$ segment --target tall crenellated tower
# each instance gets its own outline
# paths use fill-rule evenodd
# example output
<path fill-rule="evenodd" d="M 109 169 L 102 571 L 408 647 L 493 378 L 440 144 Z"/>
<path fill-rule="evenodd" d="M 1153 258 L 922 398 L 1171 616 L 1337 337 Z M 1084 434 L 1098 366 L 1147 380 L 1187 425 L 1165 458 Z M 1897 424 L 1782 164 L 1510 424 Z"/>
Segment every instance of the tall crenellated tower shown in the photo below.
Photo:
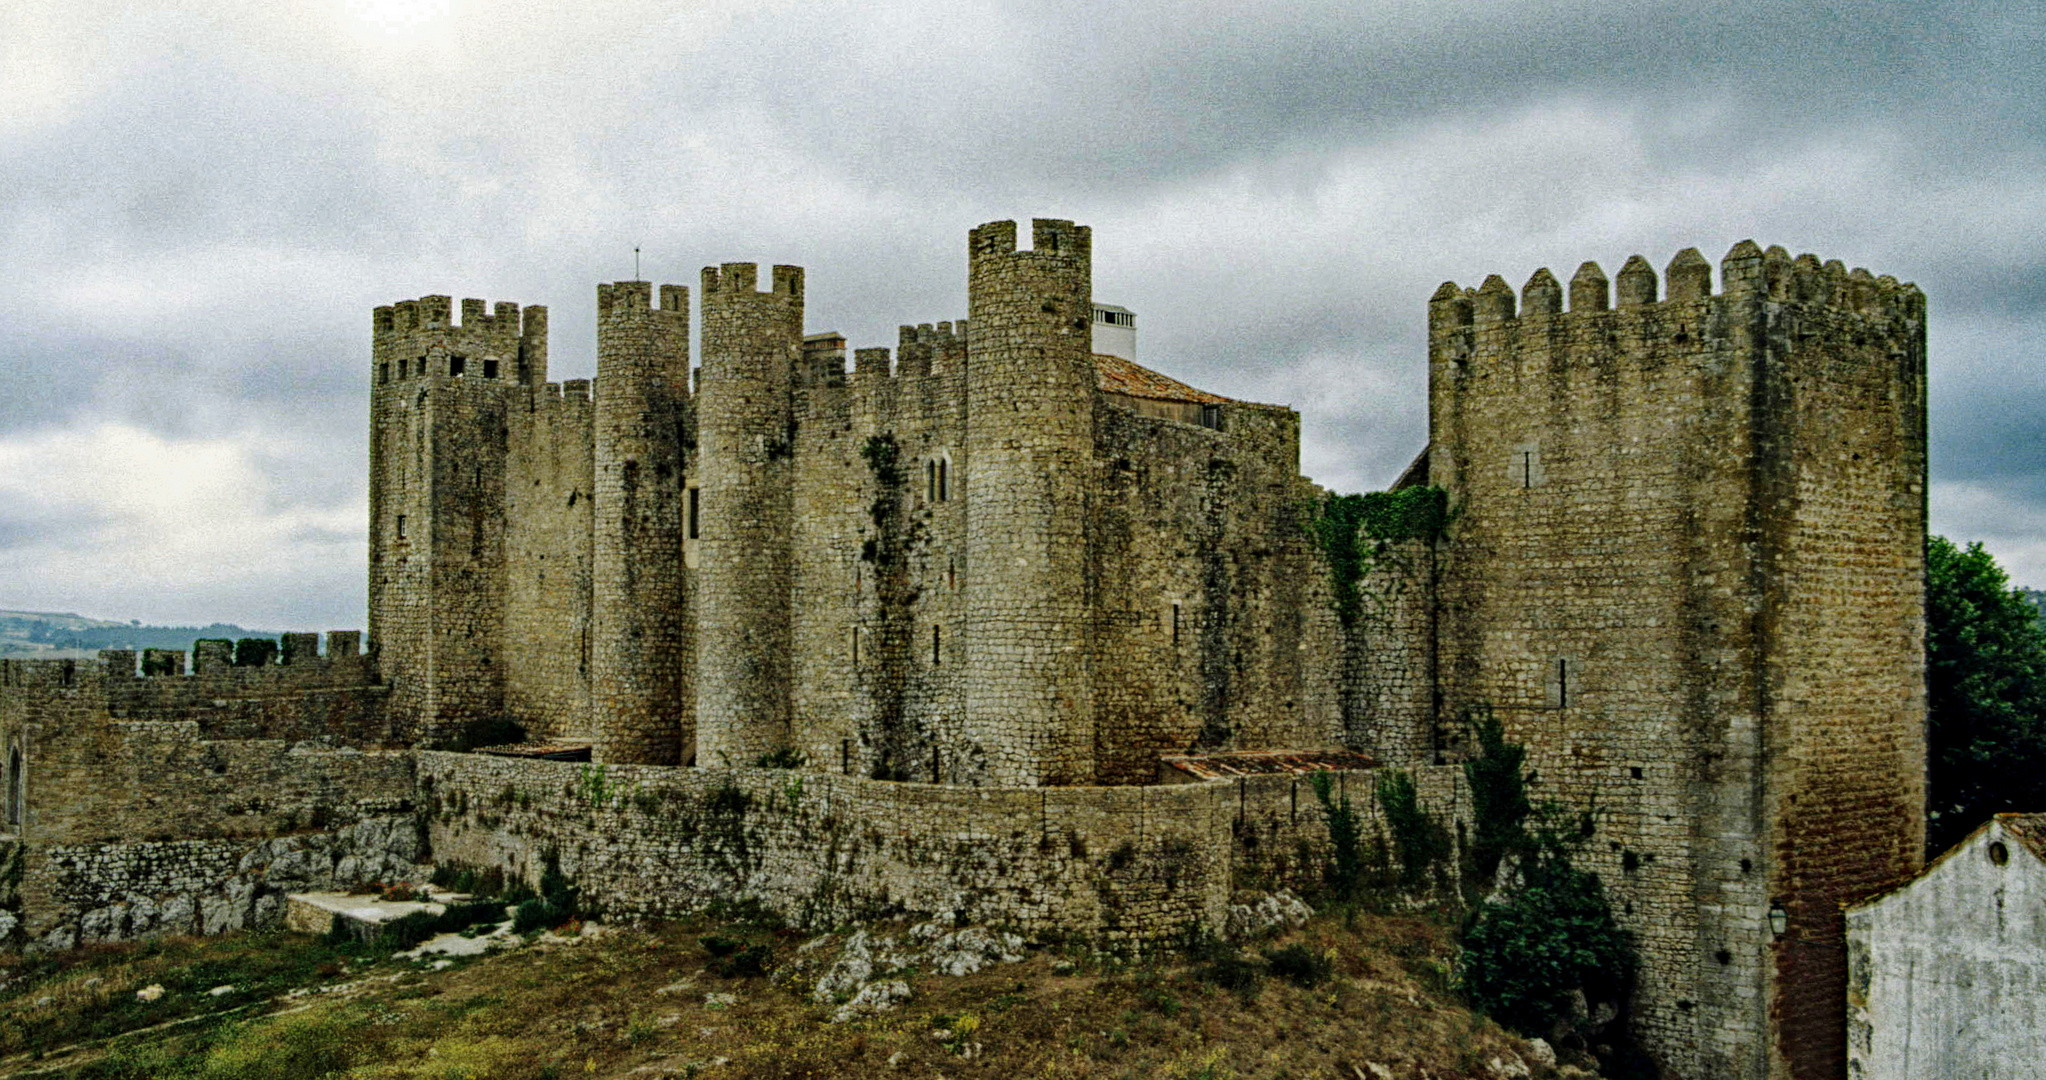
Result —
<path fill-rule="evenodd" d="M 461 323 L 453 322 L 449 296 L 430 296 L 375 309 L 373 327 L 370 505 L 370 635 L 382 672 L 394 685 L 393 715 L 412 725 L 397 737 L 429 742 L 451 739 L 465 723 L 498 716 L 503 706 L 503 631 L 505 604 L 504 485 L 510 408 L 546 377 L 546 309 L 499 302 L 491 315 L 482 300 L 463 300 Z"/>
<path fill-rule="evenodd" d="M 1091 349 L 1091 230 L 1064 220 L 1033 220 L 1033 249 L 1019 252 L 1015 222 L 993 222 L 972 230 L 969 239 L 966 460 L 955 481 L 967 499 L 963 648 L 965 731 L 977 760 L 962 763 L 965 775 L 993 785 L 1089 784 L 1095 776 L 1092 700 L 1088 656 L 1086 489 L 1092 475 L 1096 376 Z"/>
<path fill-rule="evenodd" d="M 733 262 L 701 273 L 702 367 L 697 407 L 701 461 L 698 521 L 700 561 L 696 575 L 697 627 L 697 761 L 703 765 L 750 764 L 763 753 L 791 746 L 790 677 L 793 508 L 794 375 L 803 355 L 803 270 L 796 266 L 774 266 L 770 290 L 757 291 L 757 265 Z"/>
<path fill-rule="evenodd" d="M 593 760 L 612 763 L 679 764 L 692 756 L 694 740 L 693 657 L 688 585 L 683 562 L 686 504 L 683 418 L 689 395 L 688 294 L 684 286 L 662 285 L 657 309 L 651 306 L 651 284 L 637 281 L 598 286 L 598 391 L 595 399 L 591 673 Z"/>
<path fill-rule="evenodd" d="M 1473 292 L 1445 283 L 1430 303 L 1431 480 L 1451 492 L 1455 520 L 1439 553 L 1438 656 L 1444 756 L 1459 752 L 1458 725 L 1488 709 L 1528 751 L 1541 779 L 1535 795 L 1598 808 L 1598 832 L 1589 852 L 1642 953 L 1631 1024 L 1651 1050 L 1680 1077 L 1842 1077 L 1845 979 L 1840 906 L 1901 881 L 1920 865 L 1924 814 L 1923 565 L 1926 479 L 1924 299 L 1915 287 L 1743 241 L 1721 261 L 1721 290 L 1696 249 L 1683 251 L 1667 266 L 1664 298 L 1651 265 L 1636 255 L 1618 273 L 1615 307 L 1602 269 L 1586 262 L 1565 289 L 1545 268 L 1518 295 L 1496 275 Z"/>

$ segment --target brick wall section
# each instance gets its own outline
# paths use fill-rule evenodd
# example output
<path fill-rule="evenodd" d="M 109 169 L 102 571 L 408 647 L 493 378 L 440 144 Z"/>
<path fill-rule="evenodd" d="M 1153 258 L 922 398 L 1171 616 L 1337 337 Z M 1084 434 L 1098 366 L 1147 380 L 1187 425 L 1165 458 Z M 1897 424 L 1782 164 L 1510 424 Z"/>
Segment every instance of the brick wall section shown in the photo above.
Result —
<path fill-rule="evenodd" d="M 593 756 L 598 761 L 677 765 L 694 754 L 694 660 L 683 546 L 686 508 L 683 414 L 689 395 L 689 326 L 687 289 L 665 284 L 654 309 L 649 282 L 621 282 L 599 288 L 596 425 L 592 682 Z"/>
<path fill-rule="evenodd" d="M 1324 820 L 1303 778 L 1282 777 L 1158 787 L 982 789 L 875 781 L 809 772 L 759 769 L 608 767 L 424 752 L 418 758 L 437 859 L 505 867 L 536 880 L 544 853 L 554 852 L 587 901 L 613 918 L 668 916 L 696 910 L 716 900 L 753 900 L 801 925 L 817 927 L 888 915 L 935 916 L 1010 926 L 1037 937 L 1079 933 L 1111 945 L 1170 940 L 1194 924 L 1219 929 L 1234 882 L 1317 872 L 1327 844 Z M 1429 808 L 1452 813 L 1463 798 L 1457 769 L 1434 769 L 1418 776 Z M 1370 773 L 1353 773 L 1341 780 L 1359 811 L 1375 816 Z"/>
<path fill-rule="evenodd" d="M 700 562 L 696 577 L 697 627 L 697 758 L 702 763 L 746 763 L 793 742 L 790 689 L 792 550 L 793 370 L 802 357 L 803 277 L 800 267 L 776 266 L 768 292 L 757 291 L 757 266 L 735 263 L 702 271 L 702 386 L 697 400 L 700 450 Z"/>
<path fill-rule="evenodd" d="M 1803 969 L 1793 987 L 1765 919 L 1773 898 L 1792 904 L 1798 939 L 1823 948 L 1818 911 L 1907 868 L 1922 807 L 1922 658 L 1918 562 L 1923 548 L 1922 338 L 1907 318 L 1846 320 L 1791 300 L 1787 258 L 1743 243 L 1724 262 L 1726 290 L 1712 295 L 1710 267 L 1692 250 L 1670 264 L 1670 298 L 1658 301 L 1656 273 L 1636 255 L 1619 274 L 1616 310 L 1596 264 L 1579 269 L 1564 313 L 1561 287 L 1544 269 L 1516 296 L 1496 275 L 1474 292 L 1445 285 L 1431 304 L 1431 479 L 1451 491 L 1458 517 L 1440 553 L 1437 649 L 1445 722 L 1488 704 L 1529 751 L 1544 793 L 1603 811 L 1595 859 L 1643 953 L 1633 1023 L 1644 1040 L 1678 1075 L 1836 1076 L 1841 994 L 1832 974 Z M 1821 785 L 1825 819 L 1789 809 L 1805 784 Z M 1797 356 L 1767 342 L 1786 333 L 1799 342 Z M 1901 314 L 1917 291 L 1892 288 Z M 1779 985 L 1799 1004 L 1770 1003 Z M 1802 869 L 1783 844 L 1794 834 Z M 1789 1019 L 1809 1007 L 1808 1028 Z"/>
<path fill-rule="evenodd" d="M 1092 458 L 1095 378 L 1091 354 L 1091 231 L 1070 222 L 1040 219 L 1032 222 L 1033 250 L 1018 252 L 1014 222 L 993 222 L 972 230 L 969 239 L 969 320 L 965 486 L 971 493 L 967 519 L 964 648 L 965 718 L 972 757 L 962 764 L 967 776 L 996 785 L 1083 783 L 1094 777 L 1095 724 L 1088 650 L 1086 492 Z"/>
<path fill-rule="evenodd" d="M 538 741 L 590 738 L 594 457 L 593 413 L 589 380 L 571 380 L 564 384 L 544 384 L 510 409 L 511 428 L 505 494 L 506 609 L 503 654 L 505 712 Z"/>

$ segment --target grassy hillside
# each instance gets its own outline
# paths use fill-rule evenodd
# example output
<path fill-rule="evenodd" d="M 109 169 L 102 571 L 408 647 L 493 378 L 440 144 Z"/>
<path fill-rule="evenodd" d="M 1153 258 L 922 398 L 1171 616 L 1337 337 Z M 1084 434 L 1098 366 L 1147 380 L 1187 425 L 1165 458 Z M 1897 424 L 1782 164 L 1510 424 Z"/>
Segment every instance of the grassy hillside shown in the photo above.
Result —
<path fill-rule="evenodd" d="M 91 657 L 104 648 L 156 648 L 191 649 L 193 642 L 201 638 L 279 638 L 277 632 L 248 630 L 232 624 L 216 623 L 205 626 L 156 626 L 89 618 L 74 614 L 0 610 L 0 657 L 31 659 L 57 659 Z"/>
<path fill-rule="evenodd" d="M 56 959 L 14 961 L 0 992 L 0 1074 L 76 1078 L 505 1078 L 704 1076 L 726 1078 L 872 1077 L 1303 1078 L 1366 1080 L 1591 1076 L 1573 1067 L 1547 1068 L 1527 1044 L 1468 1012 L 1448 989 L 1449 936 L 1439 925 L 1417 918 L 1359 915 L 1347 920 L 1319 918 L 1248 951 L 1215 946 L 1128 962 L 1074 950 L 1032 950 L 957 977 L 925 966 L 894 972 L 914 994 L 888 1010 L 834 1024 L 844 991 L 818 1002 L 817 984 L 876 939 L 914 940 L 904 927 L 878 928 L 850 945 L 845 934 L 815 939 L 756 921 L 699 919 L 615 932 L 588 926 L 579 937 L 538 936 L 496 954 L 428 963 L 284 932 L 87 949 Z"/>

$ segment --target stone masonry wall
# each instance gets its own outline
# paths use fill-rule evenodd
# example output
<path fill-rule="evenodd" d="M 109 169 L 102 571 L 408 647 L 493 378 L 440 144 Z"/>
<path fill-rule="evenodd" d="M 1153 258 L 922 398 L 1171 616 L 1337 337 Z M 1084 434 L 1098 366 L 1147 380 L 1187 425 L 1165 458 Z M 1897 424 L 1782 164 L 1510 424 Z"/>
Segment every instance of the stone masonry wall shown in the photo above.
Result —
<path fill-rule="evenodd" d="M 1437 650 L 1446 747 L 1467 737 L 1454 724 L 1488 708 L 1529 751 L 1545 794 L 1601 810 L 1600 843 L 1593 857 L 1643 955 L 1632 1016 L 1636 1032 L 1679 1076 L 1837 1076 L 1840 986 L 1821 953 L 1841 901 L 1898 870 L 1922 809 L 1922 781 L 1906 763 L 1922 750 L 1922 654 L 1918 635 L 1923 476 L 1922 344 L 1905 321 L 1829 316 L 1806 306 L 1787 256 L 1741 244 L 1724 261 L 1725 292 L 1712 294 L 1710 266 L 1693 250 L 1670 263 L 1670 297 L 1659 300 L 1656 273 L 1636 255 L 1619 274 L 1616 310 L 1596 263 L 1577 271 L 1565 314 L 1561 287 L 1545 269 L 1516 297 L 1496 275 L 1472 293 L 1445 284 L 1431 305 L 1431 481 L 1450 490 L 1455 520 L 1439 554 Z M 1780 901 L 1794 911 L 1792 945 L 1771 941 L 1766 911 Z M 1792 809 L 1809 783 L 1825 793 L 1823 818 Z M 1808 1007 L 1809 1027 L 1784 1021 Z M 1771 1003 L 1780 987 L 1800 1005 Z"/>
<path fill-rule="evenodd" d="M 503 656 L 505 712 L 535 740 L 587 739 L 590 735 L 591 671 L 593 457 L 594 449 L 589 381 L 571 380 L 564 384 L 547 383 L 512 408 L 505 494 L 507 584 Z"/>
<path fill-rule="evenodd" d="M 690 589 L 684 566 L 686 497 L 683 422 L 689 395 L 689 322 L 687 289 L 673 285 L 661 286 L 658 308 L 653 307 L 650 282 L 621 282 L 598 288 L 598 393 L 595 405 L 595 494 L 591 679 L 593 755 L 599 761 L 674 765 L 694 757 L 695 656 Z"/>
<path fill-rule="evenodd" d="M 1095 372 L 1091 349 L 1091 230 L 1066 221 L 1034 220 L 1031 250 L 1017 250 L 1016 224 L 1008 221 L 983 224 L 969 234 L 969 319 L 966 450 L 971 494 L 966 521 L 964 684 L 969 774 L 996 785 L 1085 783 L 1095 775 L 1095 734 L 1088 629 L 1086 497 L 1094 446 Z"/>
<path fill-rule="evenodd" d="M 795 448 L 793 374 L 802 354 L 803 276 L 801 267 L 776 266 L 769 291 L 758 291 L 757 265 L 734 263 L 702 271 L 702 386 L 697 401 L 700 518 L 699 563 L 695 579 L 697 666 L 697 759 L 704 764 L 752 762 L 764 753 L 791 746 L 792 459 Z"/>
<path fill-rule="evenodd" d="M 1087 576 L 1092 622 L 1089 637 L 1095 719 L 1095 783 L 1154 783 L 1159 754 L 1260 747 L 1320 748 L 1343 742 L 1337 702 L 1340 646 L 1325 565 L 1302 526 L 1315 489 L 1297 475 L 1297 415 L 1288 409 L 1235 402 L 1222 407 L 1221 429 L 1142 415 L 1109 403 L 1104 396 L 1097 406 Z"/>
<path fill-rule="evenodd" d="M 802 926 L 829 926 L 860 918 L 913 914 L 1005 925 L 1038 937 L 1079 934 L 1113 945 L 1169 940 L 1196 924 L 1219 930 L 1234 885 L 1275 883 L 1317 873 L 1326 845 L 1326 825 L 1304 778 L 1265 776 L 1234 782 L 1147 787 L 970 789 L 952 785 L 889 783 L 797 770 L 600 766 L 421 752 L 420 774 L 436 859 L 502 867 L 536 880 L 544 857 L 553 853 L 589 903 L 610 918 L 671 916 L 699 909 L 712 901 L 752 900 Z M 1458 769 L 1432 769 L 1418 775 L 1426 806 L 1447 816 L 1465 804 Z M 1375 821 L 1370 773 L 1351 773 L 1340 780 L 1356 808 Z"/>

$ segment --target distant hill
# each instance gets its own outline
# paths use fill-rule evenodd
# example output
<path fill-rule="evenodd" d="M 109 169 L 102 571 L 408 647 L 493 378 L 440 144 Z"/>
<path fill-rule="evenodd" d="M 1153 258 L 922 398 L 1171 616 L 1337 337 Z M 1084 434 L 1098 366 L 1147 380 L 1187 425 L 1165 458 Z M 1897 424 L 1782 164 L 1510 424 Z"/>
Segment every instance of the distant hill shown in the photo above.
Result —
<path fill-rule="evenodd" d="M 279 632 L 251 630 L 232 624 L 217 623 L 204 626 L 158 626 L 89 618 L 74 614 L 0 610 L 0 658 L 53 659 L 91 657 L 102 649 L 191 648 L 195 640 L 203 638 L 280 638 Z"/>

